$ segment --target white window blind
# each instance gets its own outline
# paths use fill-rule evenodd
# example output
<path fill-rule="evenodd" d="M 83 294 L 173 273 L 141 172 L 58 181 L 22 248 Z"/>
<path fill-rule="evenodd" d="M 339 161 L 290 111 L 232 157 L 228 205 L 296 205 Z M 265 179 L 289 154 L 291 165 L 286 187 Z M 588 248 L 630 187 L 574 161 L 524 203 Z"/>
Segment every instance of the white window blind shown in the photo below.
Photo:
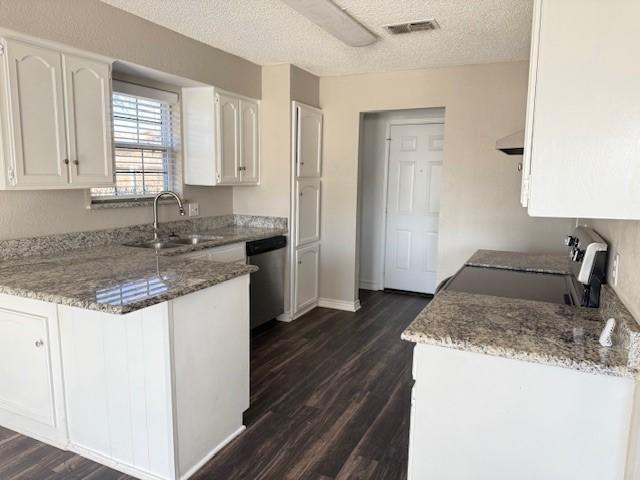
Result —
<path fill-rule="evenodd" d="M 164 190 L 180 190 L 181 182 L 179 159 L 179 143 L 180 121 L 178 96 L 172 93 L 115 81 L 112 99 L 115 187 L 93 188 L 91 194 L 96 201 L 151 197 Z"/>

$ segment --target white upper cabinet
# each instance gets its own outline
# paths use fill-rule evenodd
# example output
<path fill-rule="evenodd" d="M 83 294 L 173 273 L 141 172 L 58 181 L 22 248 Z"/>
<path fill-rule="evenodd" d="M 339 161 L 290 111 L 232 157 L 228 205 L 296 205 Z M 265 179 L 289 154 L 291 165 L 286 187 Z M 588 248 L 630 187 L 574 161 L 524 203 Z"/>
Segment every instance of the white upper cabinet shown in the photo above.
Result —
<path fill-rule="evenodd" d="M 607 2 L 596 0 L 535 0 L 523 178 L 523 202 L 531 216 L 640 219 L 640 87 L 640 63 L 632 57 L 640 42 L 640 29 L 637 24 L 640 13 L 640 3 L 636 0 L 614 0 Z"/>
<path fill-rule="evenodd" d="M 71 183 L 78 186 L 89 186 L 113 183 L 113 163 L 111 129 L 111 103 L 110 70 L 109 65 L 84 58 L 65 54 L 64 62 L 66 98 L 68 99 L 67 117 L 68 137 L 69 141 L 70 179 Z"/>
<path fill-rule="evenodd" d="M 243 184 L 257 184 L 259 180 L 259 116 L 258 103 L 255 101 L 241 99 L 239 103 L 240 113 L 240 182 Z"/>
<path fill-rule="evenodd" d="M 320 110 L 304 105 L 296 103 L 294 109 L 296 117 L 295 142 L 295 150 L 297 169 L 297 174 L 298 178 L 313 177 L 317 178 L 321 176 L 323 115 Z"/>
<path fill-rule="evenodd" d="M 113 184 L 111 144 L 110 99 L 110 64 L 75 56 L 62 51 L 10 38 L 2 39 L 2 53 L 0 65 L 0 114 L 2 145 L 0 186 L 5 189 L 41 189 L 85 187 Z"/>
<path fill-rule="evenodd" d="M 3 57 L 2 93 L 3 97 L 3 152 L 5 156 L 4 174 L 9 187 L 31 187 L 66 186 L 68 182 L 68 159 L 65 124 L 62 57 L 59 52 L 17 41 L 7 40 Z"/>
<path fill-rule="evenodd" d="M 239 153 L 240 147 L 239 99 L 219 93 L 216 97 L 218 136 L 219 140 L 218 147 L 218 163 L 220 175 L 220 184 L 225 185 L 234 184 L 240 181 L 240 157 Z"/>
<path fill-rule="evenodd" d="M 260 160 L 259 151 L 259 101 L 220 91 L 212 87 L 189 87 L 182 90 L 183 136 L 183 153 L 185 165 L 185 184 L 212 186 L 219 185 L 259 185 Z"/>

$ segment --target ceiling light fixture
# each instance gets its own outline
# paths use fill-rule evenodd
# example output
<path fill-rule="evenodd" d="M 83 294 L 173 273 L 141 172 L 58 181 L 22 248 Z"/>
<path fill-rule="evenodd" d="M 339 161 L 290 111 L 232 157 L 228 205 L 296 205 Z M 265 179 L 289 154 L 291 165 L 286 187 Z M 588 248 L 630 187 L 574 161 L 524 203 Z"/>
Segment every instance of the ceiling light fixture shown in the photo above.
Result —
<path fill-rule="evenodd" d="M 344 9 L 340 7 L 330 0 L 281 0 L 286 4 L 338 39 L 350 46 L 355 47 L 361 47 L 369 45 L 375 42 L 377 38 L 374 34 L 354 18 Z"/>

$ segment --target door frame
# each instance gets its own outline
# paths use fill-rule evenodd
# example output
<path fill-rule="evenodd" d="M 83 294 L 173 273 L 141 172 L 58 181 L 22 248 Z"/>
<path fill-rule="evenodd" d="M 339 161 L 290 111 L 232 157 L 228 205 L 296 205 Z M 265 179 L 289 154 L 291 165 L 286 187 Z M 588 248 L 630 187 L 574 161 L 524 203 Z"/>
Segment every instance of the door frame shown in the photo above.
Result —
<path fill-rule="evenodd" d="M 384 279 L 385 279 L 386 263 L 385 259 L 387 244 L 387 216 L 388 194 L 388 188 L 390 153 L 391 127 L 396 126 L 439 124 L 445 126 L 445 119 L 443 115 L 442 117 L 391 120 L 387 124 L 385 132 L 385 151 L 383 193 L 382 197 L 384 202 L 382 211 L 383 235 L 382 247 L 378 253 L 379 258 L 382 267 L 377 281 L 380 290 L 385 290 Z M 438 227 L 438 240 L 440 230 Z"/>

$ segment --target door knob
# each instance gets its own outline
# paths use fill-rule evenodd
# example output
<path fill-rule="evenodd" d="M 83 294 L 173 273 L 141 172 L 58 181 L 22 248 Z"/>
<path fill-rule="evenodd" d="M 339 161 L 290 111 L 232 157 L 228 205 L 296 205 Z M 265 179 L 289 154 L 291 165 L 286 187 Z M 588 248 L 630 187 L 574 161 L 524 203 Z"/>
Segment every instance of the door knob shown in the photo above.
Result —
<path fill-rule="evenodd" d="M 35 346 L 38 348 L 42 347 L 44 344 L 43 340 L 42 339 L 38 339 L 35 343 Z"/>

